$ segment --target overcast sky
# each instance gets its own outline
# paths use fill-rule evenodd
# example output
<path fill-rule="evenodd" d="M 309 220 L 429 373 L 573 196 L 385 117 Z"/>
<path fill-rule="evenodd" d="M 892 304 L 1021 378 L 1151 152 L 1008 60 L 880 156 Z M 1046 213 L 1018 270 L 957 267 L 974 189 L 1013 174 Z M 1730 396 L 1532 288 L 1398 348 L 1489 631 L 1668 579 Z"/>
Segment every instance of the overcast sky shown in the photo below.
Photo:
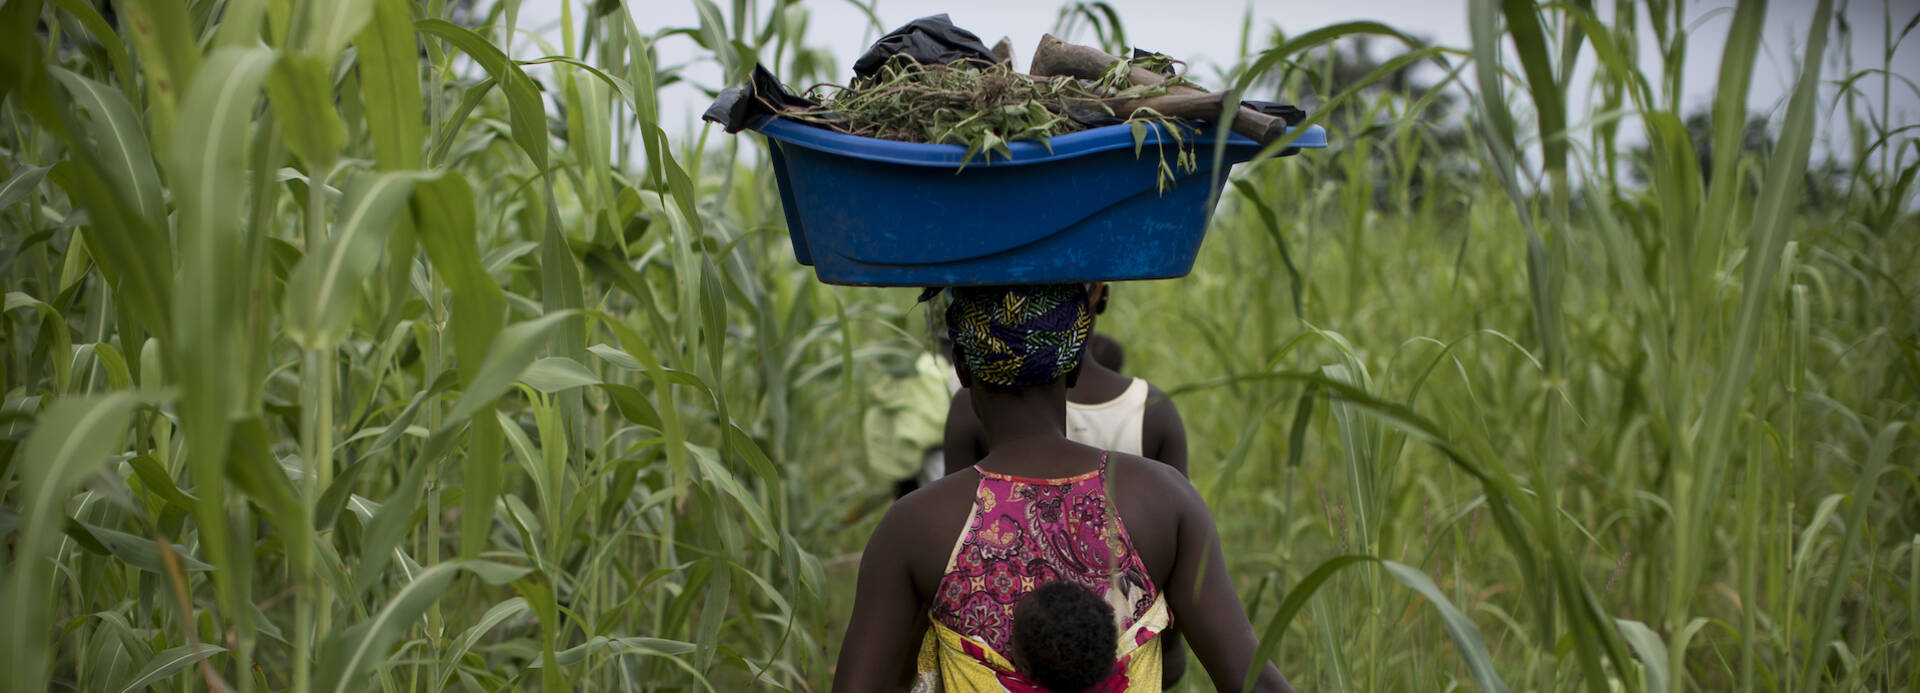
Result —
<path fill-rule="evenodd" d="M 1188 61 L 1191 76 L 1204 85 L 1219 86 L 1219 74 L 1239 60 L 1239 29 L 1249 11 L 1258 27 L 1276 26 L 1290 35 L 1349 20 L 1375 20 L 1444 45 L 1466 47 L 1469 43 L 1466 0 L 1108 0 L 1121 15 L 1130 43 Z M 1015 47 L 1017 64 L 1024 66 L 1041 34 L 1054 28 L 1062 2 L 1055 0 L 969 0 L 961 2 L 878 0 L 877 13 L 887 30 L 929 13 L 947 12 L 956 24 L 973 31 L 989 44 L 1006 35 Z M 1777 115 L 1783 108 L 1813 15 L 1811 0 L 1775 0 L 1769 3 L 1762 56 L 1755 73 L 1749 107 Z M 1690 27 L 1683 92 L 1687 112 L 1707 107 L 1713 94 L 1724 38 L 1732 17 L 1732 0 L 1685 0 Z M 846 0 L 808 0 L 804 5 L 811 17 L 805 43 L 830 49 L 842 74 L 878 35 L 861 10 Z M 1920 0 L 1853 0 L 1846 13 L 1856 32 L 1852 47 L 1856 69 L 1878 67 L 1885 44 L 1880 27 L 1890 6 L 1894 34 L 1920 11 Z M 691 1 L 657 0 L 630 4 L 636 23 L 644 33 L 699 24 Z M 677 133 L 696 128 L 698 113 L 708 104 L 705 96 L 690 86 L 663 93 L 662 125 Z M 526 0 L 522 10 L 522 27 L 555 35 L 561 0 Z M 1920 123 L 1920 96 L 1896 79 L 1893 86 L 1894 124 Z M 1893 59 L 1893 73 L 1920 79 L 1920 34 L 1908 39 Z M 672 63 L 695 58 L 700 49 L 681 35 L 661 42 L 662 60 Z M 1645 24 L 1642 69 L 1657 75 L 1659 59 Z M 708 66 L 688 70 L 689 78 L 705 86 L 718 88 L 719 69 Z M 1586 112 L 1583 85 L 1575 84 L 1572 107 L 1576 125 Z M 516 58 L 535 58 L 532 42 L 515 42 Z M 1861 85 L 1878 102 L 1881 82 L 1872 78 Z M 1830 64 L 1823 77 L 1838 80 L 1839 67 Z M 1081 35 L 1067 38 L 1092 42 L 1091 34 L 1083 29 Z M 1589 54 L 1581 62 L 1590 69 L 1594 61 Z"/>

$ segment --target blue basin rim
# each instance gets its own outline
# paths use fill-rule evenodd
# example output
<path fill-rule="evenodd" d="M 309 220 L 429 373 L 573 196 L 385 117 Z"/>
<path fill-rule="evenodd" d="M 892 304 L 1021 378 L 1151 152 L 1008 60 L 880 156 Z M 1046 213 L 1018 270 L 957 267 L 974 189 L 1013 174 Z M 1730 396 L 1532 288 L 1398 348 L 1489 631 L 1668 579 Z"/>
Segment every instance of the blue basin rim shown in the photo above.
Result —
<path fill-rule="evenodd" d="M 852 135 L 771 116 L 763 116 L 750 126 L 770 138 L 793 145 L 841 156 L 886 163 L 919 166 L 960 167 L 968 149 L 961 145 L 900 142 Z M 995 155 L 989 162 L 983 154 L 965 162 L 966 167 L 997 167 L 1036 164 L 1072 158 L 1098 152 L 1135 146 L 1131 125 L 1123 123 L 1086 130 L 1050 138 L 1049 145 L 1032 141 L 1008 142 L 1011 159 Z M 1294 148 L 1326 148 L 1327 140 L 1325 130 L 1316 124 L 1304 129 L 1289 128 L 1299 136 L 1288 146 Z M 1150 123 L 1145 145 L 1172 144 L 1172 139 L 1161 132 L 1157 124 Z M 1259 147 L 1255 141 L 1230 132 L 1228 143 L 1234 147 Z M 1211 146 L 1216 142 L 1210 130 L 1189 137 L 1196 146 Z"/>

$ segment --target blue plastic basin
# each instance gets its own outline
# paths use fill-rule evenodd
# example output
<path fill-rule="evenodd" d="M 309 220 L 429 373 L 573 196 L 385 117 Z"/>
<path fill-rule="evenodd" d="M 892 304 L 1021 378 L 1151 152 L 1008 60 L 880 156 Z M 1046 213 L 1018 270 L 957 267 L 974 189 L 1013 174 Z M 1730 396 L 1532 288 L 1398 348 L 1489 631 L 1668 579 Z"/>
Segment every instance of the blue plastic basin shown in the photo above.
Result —
<path fill-rule="evenodd" d="M 1137 157 L 1132 127 L 1115 125 L 1054 137 L 1049 143 L 1009 142 L 1012 158 L 976 156 L 963 167 L 964 146 L 895 142 L 851 135 L 767 117 L 752 127 L 767 136 L 796 259 L 828 284 L 874 286 L 943 286 L 1131 280 L 1179 277 L 1190 273 L 1210 215 L 1213 136 L 1189 130 L 1185 135 L 1199 166 L 1187 173 L 1175 166 L 1175 139 L 1151 124 Z M 1230 134 L 1223 165 L 1248 161 L 1262 147 L 1246 137 Z M 1295 148 L 1325 148 L 1325 131 L 1312 125 L 1291 144 Z M 1156 190 L 1162 148 L 1177 177 L 1167 191 Z"/>

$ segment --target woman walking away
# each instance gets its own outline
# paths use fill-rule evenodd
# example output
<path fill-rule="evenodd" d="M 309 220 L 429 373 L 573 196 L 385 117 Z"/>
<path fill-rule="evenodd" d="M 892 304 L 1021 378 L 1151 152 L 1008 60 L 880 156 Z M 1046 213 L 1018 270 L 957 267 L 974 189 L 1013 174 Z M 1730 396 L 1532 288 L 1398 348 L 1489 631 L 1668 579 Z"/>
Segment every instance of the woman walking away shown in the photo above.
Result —
<path fill-rule="evenodd" d="M 1186 433 L 1178 410 L 1164 392 L 1144 379 L 1121 374 L 1124 351 L 1117 341 L 1097 332 L 1089 338 L 1088 351 L 1094 358 L 1085 359 L 1077 381 L 1067 392 L 1067 438 L 1099 448 L 1143 456 L 1175 467 L 1184 477 L 1187 473 Z M 953 395 L 946 418 L 944 452 L 945 473 L 950 474 L 972 465 L 988 452 L 980 421 L 971 410 L 972 391 L 963 388 Z M 1104 313 L 1112 291 L 1110 285 L 1098 283 L 1089 285 L 1095 317 Z"/>
<path fill-rule="evenodd" d="M 978 464 L 925 486 L 897 502 L 882 519 L 863 552 L 853 609 L 836 670 L 835 691 L 931 690 L 956 692 L 1029 690 L 1009 659 L 1017 604 L 1046 582 L 1064 581 L 1094 591 L 1115 614 L 1117 682 L 1103 690 L 1160 691 L 1161 633 L 1176 621 L 1217 688 L 1236 691 L 1257 664 L 1256 691 L 1291 691 L 1272 664 L 1252 661 L 1258 643 L 1227 573 L 1215 526 L 1202 499 L 1184 477 L 1168 465 L 1078 444 L 1064 437 L 1066 390 L 1078 372 L 1093 316 L 1084 285 L 1043 286 L 956 288 L 947 315 L 959 379 L 973 390 L 972 406 L 982 423 L 990 451 Z"/>
<path fill-rule="evenodd" d="M 1090 335 L 1079 375 L 1067 391 L 1066 436 L 1071 440 L 1105 450 L 1138 455 L 1161 462 L 1188 476 L 1186 433 L 1178 410 L 1165 393 L 1144 379 L 1123 375 L 1124 351 L 1118 342 L 1096 331 Z M 968 467 L 989 452 L 984 430 L 972 407 L 972 393 L 966 388 L 953 393 L 945 422 L 943 450 L 944 473 L 951 474 Z M 1188 659 L 1177 627 L 1163 634 L 1163 686 L 1170 687 L 1185 675 Z M 1107 283 L 1088 284 L 1096 327 L 1110 300 L 1113 288 Z"/>

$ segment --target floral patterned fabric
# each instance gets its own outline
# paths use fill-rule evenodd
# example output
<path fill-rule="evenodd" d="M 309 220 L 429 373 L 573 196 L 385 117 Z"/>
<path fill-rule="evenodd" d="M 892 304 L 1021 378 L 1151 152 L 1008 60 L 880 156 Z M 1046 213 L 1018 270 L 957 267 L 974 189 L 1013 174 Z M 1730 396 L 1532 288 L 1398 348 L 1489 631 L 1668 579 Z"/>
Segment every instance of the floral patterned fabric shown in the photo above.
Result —
<path fill-rule="evenodd" d="M 1067 479 L 1030 479 L 977 470 L 983 475 L 969 519 L 951 554 L 930 613 L 932 622 L 920 649 L 913 693 L 1042 693 L 1046 690 L 1018 673 L 1008 659 L 1014 608 L 1024 594 L 1050 581 L 1068 580 L 1105 596 L 1114 611 L 1118 627 L 1115 672 L 1092 690 L 1098 693 L 1151 693 L 1161 691 L 1162 653 L 1157 635 L 1170 625 L 1170 613 L 1106 495 L 1105 454 L 1098 470 Z"/>
<path fill-rule="evenodd" d="M 1014 610 L 1022 596 L 1048 582 L 1059 580 L 1077 584 L 1105 597 L 1115 613 L 1118 631 L 1135 636 L 1134 646 L 1153 636 L 1132 627 L 1153 607 L 1158 592 L 1106 495 L 1106 457 L 1104 453 L 1098 470 L 1067 479 L 1030 479 L 982 471 L 973 511 L 951 557 L 935 597 L 931 617 L 1003 654 L 1009 652 Z"/>

